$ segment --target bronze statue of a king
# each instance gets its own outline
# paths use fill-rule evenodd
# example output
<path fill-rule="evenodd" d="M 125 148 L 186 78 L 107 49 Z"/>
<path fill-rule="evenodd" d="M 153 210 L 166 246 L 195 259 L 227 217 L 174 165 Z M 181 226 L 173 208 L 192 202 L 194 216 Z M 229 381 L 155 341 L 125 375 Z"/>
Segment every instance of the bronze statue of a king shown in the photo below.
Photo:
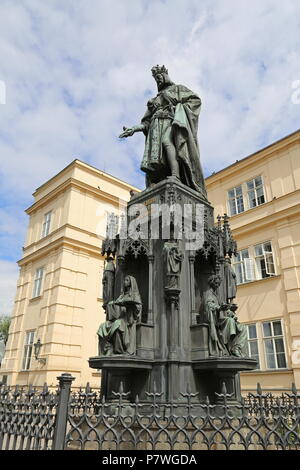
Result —
<path fill-rule="evenodd" d="M 119 136 L 122 138 L 131 136 L 136 132 L 142 131 L 146 137 L 145 149 L 141 167 L 146 174 L 146 186 L 148 187 L 164 179 L 168 176 L 174 176 L 191 188 L 201 193 L 206 198 L 206 192 L 203 173 L 200 162 L 199 150 L 197 138 L 198 122 L 201 105 L 200 97 L 183 85 L 177 85 L 172 82 L 165 67 L 158 65 L 152 68 L 152 74 L 157 84 L 158 94 L 147 102 L 147 110 L 139 125 L 128 128 L 124 127 L 124 132 Z"/>
<path fill-rule="evenodd" d="M 231 401 L 238 404 L 241 399 L 239 372 L 255 369 L 256 361 L 248 357 L 247 330 L 238 320 L 237 314 L 235 273 L 231 265 L 231 259 L 238 251 L 231 230 L 227 215 L 217 217 L 217 224 L 214 219 L 214 209 L 207 198 L 204 178 L 200 162 L 197 132 L 201 101 L 199 96 L 185 86 L 174 84 L 170 79 L 166 67 L 157 65 L 151 69 L 158 88 L 158 94 L 148 101 L 146 112 L 139 125 L 125 128 L 120 138 L 130 137 L 136 132 L 144 132 L 146 139 L 141 168 L 146 174 L 146 190 L 132 193 L 124 215 L 120 216 L 119 233 L 111 236 L 117 217 L 112 213 L 108 219 L 107 234 L 102 244 L 102 254 L 107 260 L 103 281 L 103 306 L 106 317 L 98 329 L 99 343 L 99 355 L 89 359 L 90 367 L 101 371 L 101 395 L 114 404 L 117 389 L 123 390 L 129 403 L 139 397 L 140 402 L 150 403 L 150 396 L 157 396 L 161 402 L 187 404 L 191 398 L 197 408 L 193 410 L 201 416 L 202 410 L 200 404 L 208 398 L 213 403 L 217 403 L 225 383 Z"/>

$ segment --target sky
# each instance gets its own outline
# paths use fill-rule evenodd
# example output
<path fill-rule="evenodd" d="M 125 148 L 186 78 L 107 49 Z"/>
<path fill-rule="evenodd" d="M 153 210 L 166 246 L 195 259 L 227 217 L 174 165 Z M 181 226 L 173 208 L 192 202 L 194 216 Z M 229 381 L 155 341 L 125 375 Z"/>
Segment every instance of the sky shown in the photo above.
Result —
<path fill-rule="evenodd" d="M 32 193 L 42 184 L 77 158 L 143 189 L 144 177 L 139 168 L 145 142 L 142 133 L 121 141 L 118 136 L 124 126 L 138 125 L 144 113 L 148 99 L 156 94 L 156 86 L 151 73 L 151 66 L 164 63 L 173 82 L 183 84 L 201 96 L 202 104 L 198 135 L 203 169 L 207 176 L 299 129 L 300 100 L 295 100 L 296 86 L 300 87 L 300 4 L 298 0 L 168 0 L 30 0 L 0 0 L 0 314 L 9 314 L 12 308 L 18 273 L 17 260 L 21 258 L 28 220 L 24 210 L 33 203 Z"/>

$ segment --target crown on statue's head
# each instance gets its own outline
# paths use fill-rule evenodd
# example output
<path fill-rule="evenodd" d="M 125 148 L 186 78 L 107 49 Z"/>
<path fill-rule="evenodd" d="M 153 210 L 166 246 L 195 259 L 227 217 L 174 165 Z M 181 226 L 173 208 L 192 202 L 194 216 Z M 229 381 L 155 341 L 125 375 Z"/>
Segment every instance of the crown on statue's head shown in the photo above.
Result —
<path fill-rule="evenodd" d="M 157 65 L 153 67 L 152 66 L 151 72 L 152 70 L 152 74 L 155 78 L 157 76 L 155 75 L 162 74 L 167 74 L 168 76 L 168 71 L 164 65 L 161 66 Z"/>

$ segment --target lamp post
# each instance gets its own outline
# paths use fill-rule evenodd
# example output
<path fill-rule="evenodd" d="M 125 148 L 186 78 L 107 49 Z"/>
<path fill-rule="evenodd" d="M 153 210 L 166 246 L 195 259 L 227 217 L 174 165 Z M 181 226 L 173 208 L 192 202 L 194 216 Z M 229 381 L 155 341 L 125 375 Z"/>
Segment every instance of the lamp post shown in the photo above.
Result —
<path fill-rule="evenodd" d="M 46 364 L 46 358 L 40 358 L 39 355 L 41 350 L 42 344 L 39 338 L 36 343 L 34 345 L 34 352 L 35 358 L 36 360 L 44 365 Z"/>

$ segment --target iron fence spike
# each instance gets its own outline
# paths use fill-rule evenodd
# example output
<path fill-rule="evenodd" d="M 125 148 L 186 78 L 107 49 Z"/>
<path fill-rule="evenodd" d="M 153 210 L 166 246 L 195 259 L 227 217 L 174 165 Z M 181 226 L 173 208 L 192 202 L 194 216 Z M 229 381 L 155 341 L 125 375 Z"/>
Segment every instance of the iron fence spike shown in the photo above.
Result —
<path fill-rule="evenodd" d="M 219 405 L 219 400 L 210 402 L 209 395 L 204 401 L 200 400 L 199 407 L 200 413 L 193 413 L 199 404 L 190 406 L 190 398 L 197 395 L 191 393 L 187 384 L 188 393 L 182 394 L 185 399 L 183 403 L 167 403 L 158 399 L 163 393 L 147 393 L 148 402 L 141 401 L 138 394 L 134 395 L 136 407 L 132 399 L 125 407 L 122 403 L 122 397 L 128 396 L 129 392 L 124 393 L 124 383 L 120 381 L 120 392 L 113 395 L 119 398 L 119 406 L 116 400 L 105 404 L 106 396 L 94 393 L 89 402 L 89 406 L 84 407 L 86 393 L 81 394 L 77 391 L 61 399 L 61 407 L 55 397 L 55 393 L 50 392 L 50 400 L 41 400 L 41 389 L 33 389 L 32 383 L 24 390 L 28 393 L 22 393 L 23 387 L 12 386 L 7 397 L 0 389 L 1 410 L 5 404 L 12 410 L 10 425 L 11 442 L 19 436 L 26 444 L 28 438 L 29 446 L 42 450 L 44 439 L 51 448 L 54 418 L 59 420 L 62 427 L 68 422 L 69 430 L 59 432 L 56 436 L 56 444 L 62 449 L 76 441 L 76 429 L 83 424 L 82 417 L 87 430 L 83 431 L 81 444 L 82 448 L 94 441 L 101 448 L 102 438 L 95 427 L 95 437 L 89 432 L 94 428 L 96 420 L 108 436 L 107 431 L 111 432 L 111 437 L 105 438 L 108 447 L 112 449 L 130 441 L 134 447 L 150 442 L 153 448 L 164 440 L 159 430 L 164 430 L 168 443 L 173 447 L 178 431 L 183 432 L 185 441 L 190 446 L 196 444 L 194 430 L 201 433 L 204 443 L 208 442 L 208 448 L 218 443 L 225 446 L 229 450 L 237 444 L 242 444 L 247 451 L 253 444 L 253 438 L 258 440 L 258 446 L 267 447 L 274 444 L 265 435 L 263 431 L 253 426 L 253 418 L 259 420 L 273 436 L 275 444 L 283 449 L 298 448 L 300 444 L 298 429 L 294 424 L 299 422 L 299 408 L 297 399 L 289 392 L 277 396 L 267 392 L 263 393 L 258 383 L 258 395 L 254 392 L 245 397 L 241 397 L 240 403 L 234 406 L 240 414 L 231 413 L 226 401 L 231 396 L 226 389 L 226 383 L 222 385 L 222 392 L 215 395 L 224 400 L 225 406 Z M 246 438 L 236 430 L 235 419 L 242 420 L 243 429 L 247 432 Z M 224 410 L 224 418 L 226 422 L 220 424 L 220 408 Z M 146 439 L 139 434 L 141 426 L 146 430 Z M 298 393 L 293 383 L 292 390 L 294 394 Z M 235 442 L 237 434 L 241 442 Z M 61 388 L 61 395 L 65 392 Z M 0 449 L 2 444 L 0 439 Z"/>
<path fill-rule="evenodd" d="M 276 397 L 276 401 L 275 399 L 277 406 L 280 406 L 280 398 L 278 397 Z M 281 399 L 285 398 L 283 396 L 282 395 Z"/>

